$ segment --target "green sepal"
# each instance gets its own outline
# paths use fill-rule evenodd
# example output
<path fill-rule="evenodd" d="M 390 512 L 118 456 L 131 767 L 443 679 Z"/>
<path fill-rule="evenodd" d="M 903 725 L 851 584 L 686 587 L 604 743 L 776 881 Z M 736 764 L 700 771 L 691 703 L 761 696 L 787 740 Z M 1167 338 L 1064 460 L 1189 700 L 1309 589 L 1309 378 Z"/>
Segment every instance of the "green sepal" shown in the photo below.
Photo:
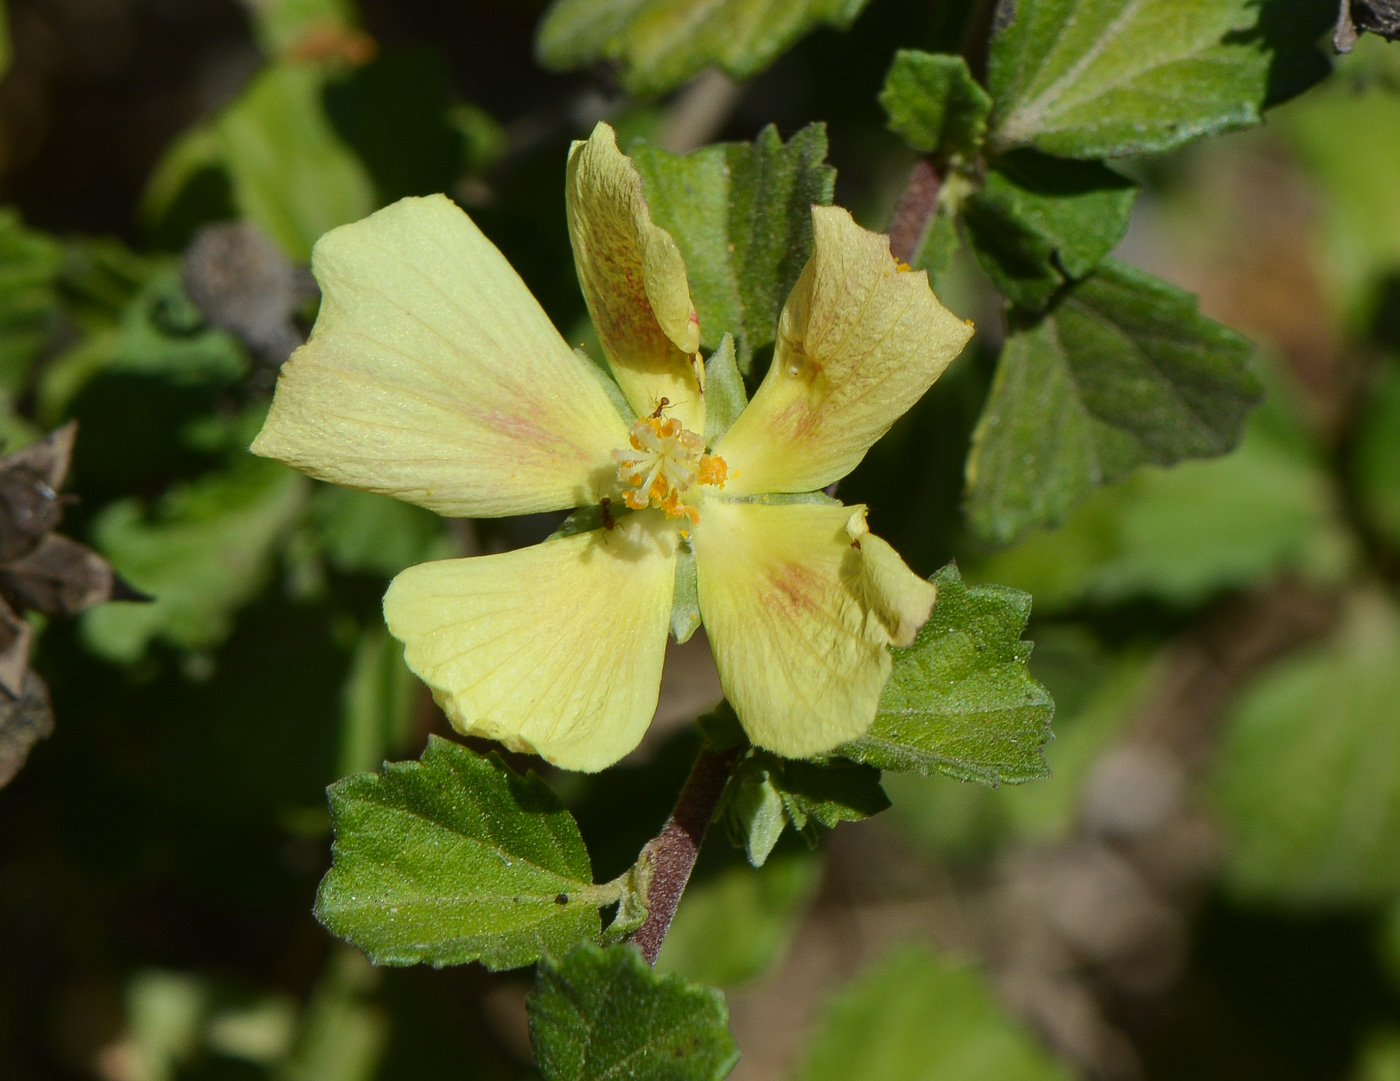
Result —
<path fill-rule="evenodd" d="M 721 752 L 737 748 L 743 749 L 749 747 L 749 740 L 733 708 L 727 700 L 722 700 L 714 710 L 699 717 L 698 723 L 707 745 L 711 750 Z"/>
<path fill-rule="evenodd" d="M 591 505 L 575 510 L 547 537 L 546 541 L 554 540 L 596 530 L 613 528 L 619 520 L 634 512 L 625 503 L 618 501 L 609 501 L 604 505 Z"/>
<path fill-rule="evenodd" d="M 777 505 L 808 504 L 841 505 L 841 501 L 820 491 L 799 493 L 770 493 L 740 496 L 721 496 L 727 502 L 742 504 Z"/>
<path fill-rule="evenodd" d="M 963 203 L 963 218 L 972 247 L 981 266 L 1004 296 L 1027 309 L 1043 309 L 1061 287 L 1090 273 L 1118 244 L 1126 233 L 1137 185 L 1100 163 L 1058 159 L 1032 151 L 1019 151 L 1004 156 L 988 171 L 984 185 Z"/>
<path fill-rule="evenodd" d="M 712 446 L 730 427 L 746 407 L 748 398 L 737 362 L 733 335 L 726 333 L 718 346 L 705 362 L 705 376 L 704 397 L 706 412 L 704 437 L 708 446 Z"/>
<path fill-rule="evenodd" d="M 751 865 L 762 866 L 787 825 L 804 836 L 810 845 L 816 841 L 815 825 L 831 828 L 843 821 L 861 821 L 889 808 L 889 801 L 880 785 L 880 770 L 835 757 L 821 762 L 786 759 L 756 748 L 735 767 L 717 812 L 735 845 L 744 849 Z"/>
<path fill-rule="evenodd" d="M 335 837 L 333 865 L 318 889 L 315 914 L 328 929 L 356 945 L 378 964 L 405 965 L 424 962 L 436 967 L 479 961 L 495 971 L 528 965 L 548 951 L 564 951 L 581 940 L 596 940 L 600 933 L 599 907 L 617 901 L 617 892 L 593 886 L 589 857 L 575 821 L 546 784 L 534 774 L 518 776 L 495 753 L 482 758 L 461 745 L 433 736 L 418 762 L 388 763 L 383 772 L 353 775 L 329 787 Z"/>
<path fill-rule="evenodd" d="M 1249 411 L 1262 395 L 1259 381 L 1251 370 L 1252 346 L 1239 334 L 1198 314 L 1195 297 L 1131 267 L 1107 259 L 1093 275 L 1065 290 L 1045 316 L 1014 315 L 989 397 L 976 429 L 967 467 L 969 523 L 980 537 L 993 544 L 1008 544 L 1036 526 L 1055 526 L 1099 486 L 1117 481 L 1142 464 L 1168 465 L 1189 458 L 1215 457 L 1236 446 Z"/>
<path fill-rule="evenodd" d="M 1029 781 L 1049 775 L 1041 748 L 1049 739 L 1054 705 L 1046 689 L 1031 677 L 1028 664 L 1032 644 L 1020 638 L 1030 615 L 1031 596 L 1004 586 L 968 586 L 954 563 L 932 576 L 939 591 L 933 613 L 909 648 L 893 650 L 893 669 L 871 729 L 864 737 L 838 748 L 836 754 L 885 770 L 914 772 L 927 776 L 941 774 L 991 785 Z"/>
<path fill-rule="evenodd" d="M 896 54 L 878 99 L 888 116 L 888 126 L 914 149 L 945 160 L 971 162 L 978 154 L 986 132 L 987 120 L 992 108 L 992 99 L 973 78 L 963 57 L 901 49 Z"/>
<path fill-rule="evenodd" d="M 701 619 L 698 598 L 698 581 L 695 555 L 689 543 L 683 540 L 677 546 L 673 600 L 670 621 L 670 632 L 678 644 L 689 640 L 701 624 Z"/>
<path fill-rule="evenodd" d="M 728 1012 L 721 992 L 653 971 L 633 945 L 615 945 L 604 949 L 584 942 L 559 958 L 546 957 L 538 968 L 535 989 L 527 1001 L 531 1043 L 543 1081 L 722 1081 L 738 1060 L 738 1050 L 728 1027 Z"/>
<path fill-rule="evenodd" d="M 731 778 L 718 812 L 723 818 L 729 838 L 735 846 L 743 849 L 750 864 L 755 867 L 763 866 L 788 824 L 782 797 L 774 780 L 765 770 L 740 770 Z"/>

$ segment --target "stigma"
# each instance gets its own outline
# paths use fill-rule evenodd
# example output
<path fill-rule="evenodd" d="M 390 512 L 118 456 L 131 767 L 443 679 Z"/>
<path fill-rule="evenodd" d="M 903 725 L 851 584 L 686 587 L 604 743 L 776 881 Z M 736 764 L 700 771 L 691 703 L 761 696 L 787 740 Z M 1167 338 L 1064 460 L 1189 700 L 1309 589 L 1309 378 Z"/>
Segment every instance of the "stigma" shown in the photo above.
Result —
<path fill-rule="evenodd" d="M 695 506 L 683 501 L 688 492 L 697 485 L 724 486 L 728 473 L 726 463 L 719 457 L 705 453 L 704 437 L 684 428 L 677 419 L 662 417 L 662 407 L 651 415 L 634 421 L 629 438 L 630 450 L 620 449 L 612 453 L 618 465 L 618 479 L 624 487 L 623 500 L 633 511 L 653 507 L 663 510 L 668 518 L 686 518 L 692 527 L 699 523 L 699 514 Z"/>

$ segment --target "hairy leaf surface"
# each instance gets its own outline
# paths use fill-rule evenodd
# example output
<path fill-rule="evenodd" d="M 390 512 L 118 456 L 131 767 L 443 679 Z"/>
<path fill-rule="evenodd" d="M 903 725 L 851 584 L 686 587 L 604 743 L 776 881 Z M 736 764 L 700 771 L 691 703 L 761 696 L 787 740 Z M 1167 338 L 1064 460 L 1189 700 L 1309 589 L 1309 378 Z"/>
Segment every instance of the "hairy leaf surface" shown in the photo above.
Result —
<path fill-rule="evenodd" d="M 1017 319 L 1006 342 L 991 393 L 976 430 L 968 465 L 968 513 L 973 529 L 987 541 L 1006 545 L 1036 525 L 1056 525 L 1097 487 L 1120 479 L 1139 466 L 1221 455 L 1237 444 L 1247 412 L 1260 396 L 1259 383 L 1249 369 L 1252 346 L 1237 333 L 1198 314 L 1194 297 L 1148 275 L 1109 259 L 1094 274 L 1067 291 L 1042 319 Z"/>
<path fill-rule="evenodd" d="M 460 745 L 433 736 L 420 762 L 388 763 L 382 774 L 359 774 L 335 783 L 329 791 L 336 834 L 333 866 L 319 889 L 315 914 L 332 931 L 363 949 L 375 963 L 402 965 L 425 962 L 437 967 L 479 961 L 494 970 L 521 967 L 550 951 L 564 951 L 581 940 L 598 938 L 600 926 L 588 855 L 575 822 L 541 778 L 514 774 L 495 754 L 481 758 Z"/>
<path fill-rule="evenodd" d="M 728 1026 L 728 1012 L 721 992 L 652 971 L 635 947 L 623 944 L 604 949 L 584 943 L 560 959 L 546 958 L 538 970 L 536 987 L 527 1004 L 533 1050 L 544 1081 L 718 1081 L 729 1074 L 739 1055 Z"/>
<path fill-rule="evenodd" d="M 783 304 L 811 254 L 813 241 L 812 204 L 831 204 L 836 171 L 825 163 L 827 136 L 823 124 L 807 126 L 784 143 L 773 126 L 764 129 L 753 143 L 720 143 L 681 157 L 642 143 L 630 151 L 642 177 L 653 221 L 670 232 L 685 258 L 692 299 L 700 319 L 702 343 L 706 349 L 719 349 L 725 334 L 734 334 L 739 369 L 747 374 L 755 350 L 773 342 Z"/>
<path fill-rule="evenodd" d="M 1019 151 L 1004 156 L 988 170 L 984 186 L 968 198 L 962 211 L 971 242 L 980 264 L 1006 298 L 1028 309 L 1042 309 L 1062 286 L 1085 277 L 1116 247 L 1126 233 L 1137 185 L 1100 163 L 1053 158 L 1034 151 Z"/>
<path fill-rule="evenodd" d="M 1259 123 L 1263 108 L 1307 88 L 1327 74 L 1330 65 L 1313 44 L 1328 22 L 1328 5 L 1302 0 L 1024 0 L 1001 5 L 1008 16 L 992 43 L 988 84 L 996 104 L 991 141 L 1000 148 L 1031 144 L 1049 153 L 1086 158 L 1167 151 L 1197 138 Z"/>
<path fill-rule="evenodd" d="M 975 81 L 962 57 L 902 49 L 896 53 L 879 99 L 888 117 L 888 126 L 903 138 L 913 149 L 947 159 L 970 160 L 981 147 L 992 102 L 986 91 Z"/>

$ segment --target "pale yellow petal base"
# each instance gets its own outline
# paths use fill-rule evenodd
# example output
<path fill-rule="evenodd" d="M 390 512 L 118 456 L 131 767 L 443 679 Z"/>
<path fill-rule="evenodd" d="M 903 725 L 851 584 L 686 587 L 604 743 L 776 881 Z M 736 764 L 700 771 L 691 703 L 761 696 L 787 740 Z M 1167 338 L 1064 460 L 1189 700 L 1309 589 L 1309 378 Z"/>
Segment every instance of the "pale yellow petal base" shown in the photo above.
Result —
<path fill-rule="evenodd" d="M 427 563 L 405 570 L 392 582 L 383 605 L 390 632 L 405 643 L 408 666 L 426 682 L 458 732 L 498 740 L 513 750 L 536 753 L 562 768 L 592 772 L 612 765 L 638 745 L 655 712 L 672 601 L 675 556 L 670 531 L 646 514 L 636 514 L 612 530 L 578 534 L 504 554 Z"/>

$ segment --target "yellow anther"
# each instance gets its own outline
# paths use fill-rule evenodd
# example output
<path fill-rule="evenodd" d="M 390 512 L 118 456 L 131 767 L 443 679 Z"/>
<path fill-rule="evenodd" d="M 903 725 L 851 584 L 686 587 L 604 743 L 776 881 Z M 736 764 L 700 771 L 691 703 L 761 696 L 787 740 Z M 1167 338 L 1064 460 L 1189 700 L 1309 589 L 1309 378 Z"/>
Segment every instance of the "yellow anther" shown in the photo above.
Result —
<path fill-rule="evenodd" d="M 627 488 L 622 497 L 628 507 L 637 510 L 650 506 L 662 509 L 669 518 L 686 518 L 693 527 L 699 520 L 698 511 L 682 499 L 695 484 L 721 486 L 727 478 L 727 468 L 722 459 L 706 454 L 703 437 L 684 428 L 678 419 L 662 417 L 663 403 L 652 415 L 636 420 L 629 435 L 629 445 L 635 453 L 619 450 L 614 452 L 619 479 Z"/>

